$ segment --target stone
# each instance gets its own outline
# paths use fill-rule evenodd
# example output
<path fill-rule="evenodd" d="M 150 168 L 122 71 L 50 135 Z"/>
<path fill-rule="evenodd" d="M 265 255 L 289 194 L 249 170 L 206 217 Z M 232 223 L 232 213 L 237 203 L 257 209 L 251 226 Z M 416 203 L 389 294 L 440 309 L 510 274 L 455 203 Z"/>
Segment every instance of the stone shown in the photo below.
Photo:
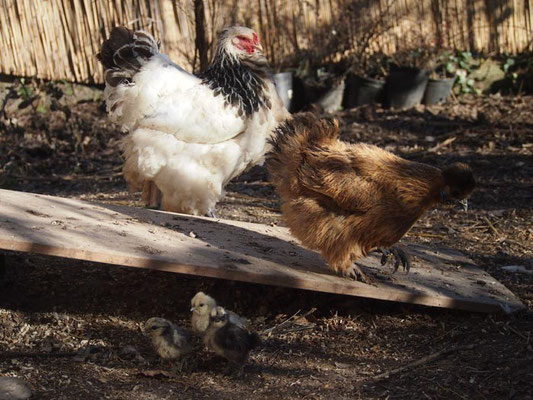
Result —
<path fill-rule="evenodd" d="M 488 60 L 483 61 L 477 70 L 473 71 L 468 77 L 469 79 L 473 79 L 476 81 L 475 86 L 483 92 L 487 92 L 495 82 L 497 82 L 505 78 L 505 73 L 498 62 L 490 59 L 486 59 Z"/>
<path fill-rule="evenodd" d="M 31 390 L 29 386 L 23 379 L 14 377 L 0 377 L 0 400 L 20 400 L 29 399 L 31 396 Z"/>

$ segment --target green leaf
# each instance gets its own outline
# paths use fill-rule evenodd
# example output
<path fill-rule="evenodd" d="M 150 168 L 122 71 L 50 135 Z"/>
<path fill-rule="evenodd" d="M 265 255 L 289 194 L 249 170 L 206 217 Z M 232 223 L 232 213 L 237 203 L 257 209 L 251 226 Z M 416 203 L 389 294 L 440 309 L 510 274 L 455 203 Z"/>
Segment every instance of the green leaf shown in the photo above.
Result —
<path fill-rule="evenodd" d="M 66 85 L 64 91 L 64 93 L 68 96 L 72 95 L 74 93 L 73 90 L 72 85 Z"/>

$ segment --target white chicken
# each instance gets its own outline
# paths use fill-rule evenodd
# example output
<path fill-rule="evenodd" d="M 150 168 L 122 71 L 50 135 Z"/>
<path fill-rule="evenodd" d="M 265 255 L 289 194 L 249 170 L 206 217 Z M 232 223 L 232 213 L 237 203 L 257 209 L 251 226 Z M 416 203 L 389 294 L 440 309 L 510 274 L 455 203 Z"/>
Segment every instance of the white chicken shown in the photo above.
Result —
<path fill-rule="evenodd" d="M 105 68 L 105 88 L 104 95 L 110 119 L 121 126 L 128 133 L 123 142 L 125 161 L 123 172 L 131 190 L 143 190 L 143 199 L 149 207 L 161 206 L 164 210 L 199 215 L 208 214 L 213 216 L 216 203 L 223 196 L 225 184 L 249 167 L 263 162 L 267 141 L 279 123 L 289 116 L 276 91 L 269 67 L 256 33 L 246 27 L 229 27 L 221 33 L 213 61 L 207 70 L 197 76 L 190 74 L 159 52 L 158 45 L 152 36 L 142 31 L 135 32 L 123 27 L 116 27 L 112 31 L 109 39 L 105 41 L 98 56 Z"/>

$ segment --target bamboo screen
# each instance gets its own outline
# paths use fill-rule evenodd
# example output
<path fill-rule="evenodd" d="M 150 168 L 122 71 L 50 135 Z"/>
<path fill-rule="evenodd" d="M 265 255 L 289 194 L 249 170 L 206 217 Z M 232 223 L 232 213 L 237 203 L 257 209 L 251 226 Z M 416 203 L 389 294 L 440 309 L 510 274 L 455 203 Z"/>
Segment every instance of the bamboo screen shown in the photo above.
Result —
<path fill-rule="evenodd" d="M 516 53 L 532 47 L 533 0 L 289 0 L 204 0 L 206 29 L 208 42 L 212 48 L 213 38 L 222 27 L 234 24 L 250 26 L 258 32 L 268 57 L 276 68 L 310 58 L 326 61 L 338 59 L 365 46 L 369 51 L 378 50 L 390 53 L 414 43 L 498 53 Z M 85 83 L 102 82 L 102 71 L 95 56 L 103 39 L 107 36 L 111 27 L 119 24 L 152 32 L 161 41 L 163 50 L 176 62 L 191 70 L 198 68 L 194 44 L 195 33 L 193 0 L 0 0 L 0 72 L 20 76 L 33 76 L 56 80 L 63 79 Z"/>

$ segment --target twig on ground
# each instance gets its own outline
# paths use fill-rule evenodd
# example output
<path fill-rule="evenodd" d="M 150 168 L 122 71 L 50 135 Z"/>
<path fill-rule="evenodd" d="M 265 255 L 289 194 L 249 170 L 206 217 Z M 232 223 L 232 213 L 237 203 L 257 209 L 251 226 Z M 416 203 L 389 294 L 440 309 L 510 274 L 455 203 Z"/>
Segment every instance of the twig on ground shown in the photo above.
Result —
<path fill-rule="evenodd" d="M 53 182 L 58 181 L 71 181 L 94 180 L 103 180 L 118 177 L 122 175 L 122 172 L 116 172 L 106 175 L 73 175 L 51 176 L 46 177 L 42 176 L 28 176 L 13 174 L 4 175 L 10 178 L 19 180 L 36 181 L 49 181 Z"/>
<path fill-rule="evenodd" d="M 52 358 L 73 357 L 79 353 L 75 352 L 35 352 L 13 351 L 7 351 L 5 352 L 0 352 L 0 359 L 28 358 Z"/>
<path fill-rule="evenodd" d="M 496 236 L 500 237 L 501 235 L 501 234 L 495 227 L 487 217 L 486 216 L 482 218 L 484 219 L 484 220 L 487 224 L 490 229 Z"/>
<path fill-rule="evenodd" d="M 303 326 L 295 328 L 285 330 L 279 333 L 290 333 L 302 331 L 314 329 L 317 326 L 314 324 L 311 326 Z"/>
<path fill-rule="evenodd" d="M 512 327 L 508 325 L 506 327 L 512 332 L 516 334 L 518 336 L 526 341 L 526 346 L 529 352 L 533 351 L 533 350 L 530 343 L 530 333 L 528 332 L 527 336 L 521 332 Z"/>
<path fill-rule="evenodd" d="M 428 152 L 435 152 L 441 148 L 446 146 L 452 143 L 456 140 L 456 138 L 455 136 L 451 136 L 440 143 L 436 145 L 429 149 L 428 148 Z"/>
<path fill-rule="evenodd" d="M 437 382 L 438 387 L 442 390 L 450 392 L 457 396 L 458 398 L 465 399 L 465 400 L 468 399 L 467 397 L 457 392 L 451 388 L 447 386 L 444 386 L 438 383 Z"/>
<path fill-rule="evenodd" d="M 527 337 L 522 333 L 518 331 L 512 327 L 510 326 L 506 326 L 509 330 L 528 342 L 529 338 Z"/>
<path fill-rule="evenodd" d="M 255 203 L 269 201 L 269 199 L 255 197 L 240 193 L 234 192 L 227 194 L 227 198 L 232 198 L 237 199 L 241 198 L 242 199 L 248 200 Z M 265 209 L 269 211 L 278 213 L 280 212 L 280 208 L 275 208 L 267 206 L 263 204 L 248 204 L 251 206 Z"/>
<path fill-rule="evenodd" d="M 409 232 L 408 235 L 409 236 L 427 237 L 434 238 L 445 239 L 446 237 L 442 235 L 428 233 L 416 232 Z"/>
<path fill-rule="evenodd" d="M 524 245 L 524 244 L 512 239 L 507 238 L 509 237 L 503 237 L 505 238 L 501 239 L 501 242 L 507 242 L 518 246 L 524 248 L 522 249 L 530 250 L 531 248 L 530 246 Z"/>
<path fill-rule="evenodd" d="M 290 317 L 286 319 L 280 323 L 270 328 L 268 328 L 260 332 L 262 334 L 266 334 L 270 333 L 275 330 L 286 325 L 293 319 L 297 316 L 300 311 L 299 309 L 297 312 Z"/>
<path fill-rule="evenodd" d="M 449 349 L 447 349 L 436 352 L 409 363 L 397 368 L 375 376 L 370 380 L 377 381 L 383 379 L 388 378 L 393 375 L 397 374 L 411 368 L 417 367 L 428 363 L 446 355 L 459 351 L 470 350 L 479 345 L 477 344 L 473 344 L 469 345 L 459 346 Z"/>
<path fill-rule="evenodd" d="M 298 310 L 297 312 L 290 317 L 278 324 L 270 328 L 264 330 L 259 333 L 261 334 L 268 334 L 286 325 L 291 321 L 297 317 L 301 310 Z M 301 316 L 303 318 L 315 312 L 317 308 L 313 307 L 307 312 Z"/>

